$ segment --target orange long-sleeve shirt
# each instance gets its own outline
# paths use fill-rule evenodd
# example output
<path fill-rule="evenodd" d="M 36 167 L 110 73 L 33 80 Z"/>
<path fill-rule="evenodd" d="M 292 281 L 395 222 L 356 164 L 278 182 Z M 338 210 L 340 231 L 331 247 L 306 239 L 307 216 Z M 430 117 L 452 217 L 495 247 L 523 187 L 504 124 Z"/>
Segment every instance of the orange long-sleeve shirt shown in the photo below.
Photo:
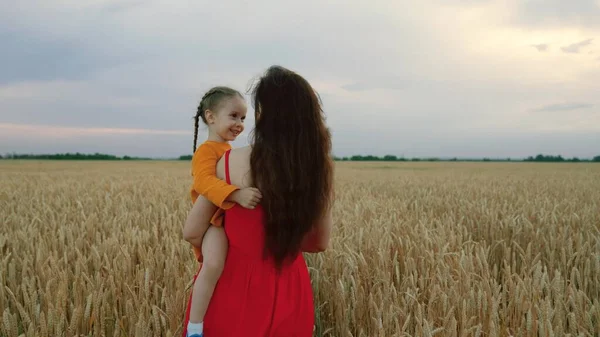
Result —
<path fill-rule="evenodd" d="M 192 200 L 195 204 L 198 196 L 202 195 L 219 208 L 211 218 L 211 224 L 217 226 L 222 226 L 222 220 L 223 210 L 233 207 L 235 203 L 226 200 L 231 193 L 238 189 L 238 187 L 228 184 L 216 176 L 216 165 L 218 161 L 231 146 L 227 143 L 211 141 L 206 141 L 198 147 L 193 156 L 192 161 L 192 169 L 193 183 L 190 191 Z M 201 250 L 194 246 L 192 249 L 198 262 L 203 262 Z"/>
<path fill-rule="evenodd" d="M 216 166 L 218 161 L 231 147 L 229 143 L 224 143 L 212 141 L 206 141 L 198 147 L 192 158 L 192 169 L 193 183 L 191 189 L 191 198 L 194 203 L 200 194 L 218 207 L 225 210 L 234 206 L 234 203 L 226 200 L 231 193 L 238 189 L 238 187 L 228 184 L 216 176 Z"/>

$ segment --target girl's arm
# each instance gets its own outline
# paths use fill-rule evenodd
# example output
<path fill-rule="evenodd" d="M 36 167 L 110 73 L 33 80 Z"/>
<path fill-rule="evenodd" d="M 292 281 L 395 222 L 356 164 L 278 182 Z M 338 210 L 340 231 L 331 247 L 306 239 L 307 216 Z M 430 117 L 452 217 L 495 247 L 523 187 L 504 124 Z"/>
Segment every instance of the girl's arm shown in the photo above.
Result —
<path fill-rule="evenodd" d="M 262 196 L 257 188 L 245 188 L 241 189 L 238 187 L 227 183 L 216 176 L 216 165 L 220 158 L 218 157 L 216 152 L 208 145 L 204 144 L 199 147 L 192 160 L 193 189 L 218 207 L 224 210 L 231 208 L 236 203 L 246 208 L 253 209 L 259 203 Z"/>
<path fill-rule="evenodd" d="M 231 208 L 234 205 L 236 193 L 233 193 L 240 189 L 233 185 L 228 184 L 223 180 L 219 179 L 216 175 L 216 166 L 217 162 L 220 158 L 217 153 L 210 145 L 202 144 L 197 150 L 192 159 L 193 189 L 218 207 L 225 209 Z"/>

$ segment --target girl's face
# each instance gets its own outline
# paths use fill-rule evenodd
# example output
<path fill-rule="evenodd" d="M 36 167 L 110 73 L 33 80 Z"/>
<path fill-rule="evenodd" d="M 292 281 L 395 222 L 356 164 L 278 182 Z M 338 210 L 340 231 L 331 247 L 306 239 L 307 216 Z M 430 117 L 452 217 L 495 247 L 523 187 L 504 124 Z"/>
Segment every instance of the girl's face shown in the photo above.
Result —
<path fill-rule="evenodd" d="M 247 111 L 247 106 L 245 100 L 237 95 L 223 101 L 214 112 L 208 110 L 206 116 L 209 127 L 209 132 L 218 137 L 220 141 L 226 142 L 233 141 L 244 131 L 244 123 Z"/>

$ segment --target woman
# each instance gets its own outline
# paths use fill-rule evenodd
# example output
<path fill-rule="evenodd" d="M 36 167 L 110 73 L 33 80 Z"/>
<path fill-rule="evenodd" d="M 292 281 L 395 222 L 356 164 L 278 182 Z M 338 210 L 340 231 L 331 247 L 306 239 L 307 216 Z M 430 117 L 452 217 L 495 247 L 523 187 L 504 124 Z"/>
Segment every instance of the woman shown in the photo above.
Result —
<path fill-rule="evenodd" d="M 254 209 L 247 209 L 237 205 L 225 212 L 224 228 L 229 242 L 229 248 L 223 271 L 215 289 L 204 320 L 204 335 L 208 337 L 243 336 L 247 337 L 312 336 L 314 319 L 313 295 L 308 270 L 301 252 L 321 252 L 327 248 L 332 224 L 331 208 L 333 199 L 333 162 L 330 155 L 331 145 L 330 133 L 325 125 L 323 113 L 317 94 L 306 80 L 294 72 L 274 65 L 259 80 L 253 90 L 255 117 L 254 141 L 252 146 L 228 151 L 217 164 L 217 176 L 239 187 L 257 187 L 262 195 L 262 202 Z M 184 325 L 184 337 L 189 313 L 189 306 Z"/>

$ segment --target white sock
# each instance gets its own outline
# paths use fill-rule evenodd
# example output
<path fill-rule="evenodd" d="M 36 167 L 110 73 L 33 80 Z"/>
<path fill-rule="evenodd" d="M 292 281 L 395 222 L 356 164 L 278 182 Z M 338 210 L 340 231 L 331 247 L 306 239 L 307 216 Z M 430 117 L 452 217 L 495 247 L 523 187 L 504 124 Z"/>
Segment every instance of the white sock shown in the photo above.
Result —
<path fill-rule="evenodd" d="M 203 330 L 203 322 L 198 323 L 194 323 L 188 322 L 187 331 L 187 335 L 189 336 L 195 334 L 202 334 Z"/>

